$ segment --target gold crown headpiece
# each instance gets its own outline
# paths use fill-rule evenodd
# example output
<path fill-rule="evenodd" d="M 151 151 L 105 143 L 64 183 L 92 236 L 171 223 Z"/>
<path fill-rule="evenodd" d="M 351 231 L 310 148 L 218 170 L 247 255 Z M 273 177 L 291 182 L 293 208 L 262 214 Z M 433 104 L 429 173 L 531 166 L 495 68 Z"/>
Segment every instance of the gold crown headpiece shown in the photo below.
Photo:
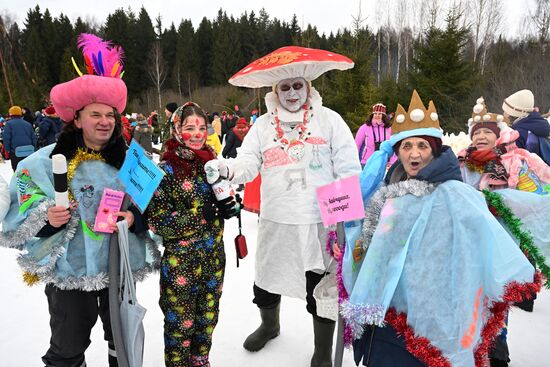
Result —
<path fill-rule="evenodd" d="M 505 119 L 503 115 L 489 112 L 486 105 L 483 97 L 481 97 L 476 100 L 476 105 L 474 105 L 472 115 L 468 122 L 468 127 L 470 128 L 474 125 L 481 122 L 489 122 L 502 123 L 506 123 Z"/>
<path fill-rule="evenodd" d="M 440 129 L 438 115 L 434 103 L 430 100 L 427 110 L 416 90 L 414 90 L 411 99 L 408 110 L 407 112 L 399 103 L 395 113 L 394 122 L 392 126 L 392 132 L 393 134 L 420 128 L 435 128 Z"/>

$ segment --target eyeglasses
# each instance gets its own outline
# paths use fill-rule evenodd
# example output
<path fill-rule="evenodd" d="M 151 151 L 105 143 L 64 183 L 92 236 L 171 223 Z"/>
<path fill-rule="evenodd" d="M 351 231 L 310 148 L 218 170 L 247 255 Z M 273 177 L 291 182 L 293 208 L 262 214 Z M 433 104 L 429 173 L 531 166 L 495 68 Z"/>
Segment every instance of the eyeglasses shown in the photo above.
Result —
<path fill-rule="evenodd" d="M 280 90 L 284 92 L 288 91 L 292 88 L 294 90 L 300 90 L 305 85 L 301 82 L 296 82 L 291 85 L 287 84 L 283 84 L 279 86 Z"/>

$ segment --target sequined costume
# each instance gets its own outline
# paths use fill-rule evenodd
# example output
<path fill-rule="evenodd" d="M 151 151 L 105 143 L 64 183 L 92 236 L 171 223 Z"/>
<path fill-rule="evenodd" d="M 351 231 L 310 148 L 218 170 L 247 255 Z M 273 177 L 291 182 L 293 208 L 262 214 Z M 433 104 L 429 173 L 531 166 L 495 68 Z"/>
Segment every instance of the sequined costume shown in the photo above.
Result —
<path fill-rule="evenodd" d="M 212 341 L 212 334 L 218 320 L 219 306 L 224 274 L 225 258 L 223 243 L 223 219 L 216 210 L 214 193 L 207 181 L 203 166 L 206 161 L 215 158 L 209 147 L 197 151 L 186 148 L 175 140 L 170 140 L 165 145 L 166 149 L 160 166 L 167 174 L 161 183 L 149 206 L 149 222 L 151 230 L 163 237 L 165 249 L 161 264 L 160 287 L 160 306 L 165 316 L 164 338 L 165 342 L 165 364 L 170 367 L 195 366 L 209 366 L 208 357 Z"/>

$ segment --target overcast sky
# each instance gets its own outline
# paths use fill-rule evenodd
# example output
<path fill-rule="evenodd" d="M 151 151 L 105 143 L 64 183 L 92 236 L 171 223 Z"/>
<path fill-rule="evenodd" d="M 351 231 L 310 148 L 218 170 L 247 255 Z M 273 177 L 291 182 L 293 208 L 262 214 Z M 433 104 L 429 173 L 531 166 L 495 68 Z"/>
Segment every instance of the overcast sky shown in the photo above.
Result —
<path fill-rule="evenodd" d="M 152 0 L 132 1 L 98 0 L 84 1 L 62 0 L 0 0 L 0 9 L 2 14 L 7 11 L 22 26 L 29 9 L 39 4 L 43 12 L 47 7 L 54 18 L 62 12 L 73 21 L 79 16 L 85 19 L 94 19 L 98 23 L 102 23 L 108 14 L 121 7 L 126 8 L 130 6 L 135 13 L 139 13 L 142 3 L 152 20 L 160 14 L 163 21 L 163 26 L 168 27 L 173 21 L 177 28 L 182 18 L 191 18 L 195 29 L 205 15 L 209 20 L 214 18 L 221 7 L 230 15 L 238 16 L 245 12 L 253 10 L 257 13 L 262 7 L 266 9 L 271 18 L 275 17 L 281 20 L 291 21 L 292 14 L 296 14 L 301 25 L 311 24 L 317 26 L 318 30 L 327 34 L 344 27 L 350 27 L 352 20 L 352 16 L 357 15 L 359 8 L 359 0 L 274 0 L 270 1 L 260 0 L 251 1 L 237 0 L 203 0 L 197 1 L 179 0 Z M 504 4 L 505 20 L 504 33 L 508 35 L 517 35 L 521 28 L 520 23 L 522 17 L 526 12 L 526 4 L 535 2 L 533 0 L 501 0 Z M 387 18 L 388 6 L 378 7 L 374 4 L 389 3 L 397 3 L 397 0 L 362 0 L 362 16 L 367 19 L 371 29 L 376 28 L 381 19 Z M 443 3 L 448 3 L 453 0 L 439 0 Z M 408 0 L 407 3 L 414 3 L 414 0 Z M 255 4 L 250 6 L 244 3 Z"/>

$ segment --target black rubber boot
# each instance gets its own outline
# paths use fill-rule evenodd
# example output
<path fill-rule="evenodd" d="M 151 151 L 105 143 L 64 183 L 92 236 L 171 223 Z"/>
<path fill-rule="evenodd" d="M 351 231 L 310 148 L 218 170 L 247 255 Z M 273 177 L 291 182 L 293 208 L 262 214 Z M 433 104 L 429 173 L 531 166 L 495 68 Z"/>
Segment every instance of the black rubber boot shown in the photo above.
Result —
<path fill-rule="evenodd" d="M 243 344 L 244 348 L 249 351 L 254 352 L 261 350 L 269 340 L 273 339 L 279 335 L 280 331 L 279 317 L 280 303 L 272 308 L 260 308 L 261 324 L 253 333 L 249 335 Z"/>
<path fill-rule="evenodd" d="M 313 356 L 311 360 L 311 367 L 332 367 L 332 352 L 333 338 L 335 327 L 335 322 L 328 320 L 320 320 L 314 317 L 313 316 L 314 338 L 314 343 L 315 347 Z"/>

